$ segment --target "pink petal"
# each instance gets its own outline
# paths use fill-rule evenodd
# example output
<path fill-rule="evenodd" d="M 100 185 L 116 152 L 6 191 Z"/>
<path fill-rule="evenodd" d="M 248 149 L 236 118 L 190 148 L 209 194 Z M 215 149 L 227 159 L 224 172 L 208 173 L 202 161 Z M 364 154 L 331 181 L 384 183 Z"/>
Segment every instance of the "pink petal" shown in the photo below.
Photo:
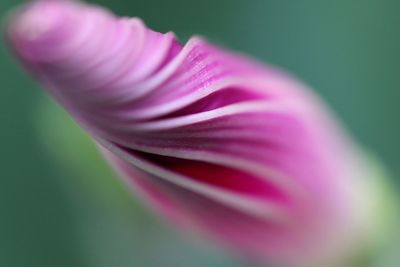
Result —
<path fill-rule="evenodd" d="M 170 220 L 186 228 L 200 232 L 244 254 L 285 265 L 311 262 L 342 245 L 356 235 L 352 203 L 348 187 L 365 172 L 357 162 L 362 161 L 355 147 L 320 100 L 303 85 L 282 71 L 217 47 L 198 37 L 191 38 L 184 46 L 177 42 L 172 33 L 162 34 L 148 29 L 139 19 L 118 18 L 104 9 L 74 1 L 60 0 L 43 0 L 28 4 L 11 19 L 8 32 L 9 43 L 24 65 L 91 135 L 103 147 L 104 153 L 115 168 L 143 197 Z"/>

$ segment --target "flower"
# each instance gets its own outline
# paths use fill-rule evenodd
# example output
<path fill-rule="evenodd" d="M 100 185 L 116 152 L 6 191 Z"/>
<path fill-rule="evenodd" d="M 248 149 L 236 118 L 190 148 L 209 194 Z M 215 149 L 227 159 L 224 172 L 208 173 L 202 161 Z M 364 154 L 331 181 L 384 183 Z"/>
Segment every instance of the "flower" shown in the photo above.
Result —
<path fill-rule="evenodd" d="M 246 256 L 286 266 L 308 266 L 321 263 L 348 252 L 354 243 L 365 239 L 364 214 L 357 201 L 360 189 L 357 184 L 370 175 L 367 161 L 321 101 L 304 85 L 283 71 L 213 45 L 199 37 L 193 37 L 184 45 L 180 44 L 172 33 L 163 34 L 150 30 L 138 18 L 119 18 L 103 8 L 75 1 L 59 0 L 40 0 L 26 5 L 10 18 L 7 36 L 10 45 L 25 67 L 95 140 L 108 160 L 133 188 L 158 211 L 179 227 L 200 233 Z"/>

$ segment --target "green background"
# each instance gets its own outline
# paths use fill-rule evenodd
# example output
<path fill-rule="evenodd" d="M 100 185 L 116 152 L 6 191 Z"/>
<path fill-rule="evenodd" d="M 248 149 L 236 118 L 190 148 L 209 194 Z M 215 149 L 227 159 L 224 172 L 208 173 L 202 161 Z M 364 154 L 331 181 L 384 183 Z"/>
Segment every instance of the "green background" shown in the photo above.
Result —
<path fill-rule="evenodd" d="M 0 267 L 41 266 L 234 266 L 243 266 L 236 259 L 212 247 L 182 238 L 179 234 L 160 223 L 132 198 L 127 190 L 111 173 L 95 153 L 93 147 L 75 125 L 58 109 L 50 104 L 39 88 L 19 67 L 12 59 L 4 42 L 0 42 L 0 149 Z M 285 68 L 312 86 L 332 107 L 359 142 L 378 155 L 396 177 L 400 174 L 400 119 L 400 27 L 400 1 L 380 0 L 293 1 L 279 0 L 273 1 L 261 0 L 255 1 L 211 0 L 193 1 L 174 0 L 164 1 L 102 0 L 96 2 L 111 8 L 118 14 L 141 17 L 153 29 L 164 32 L 172 30 L 183 40 L 194 34 L 201 34 L 215 42 Z M 12 0 L 0 0 L 0 17 L 22 1 Z"/>

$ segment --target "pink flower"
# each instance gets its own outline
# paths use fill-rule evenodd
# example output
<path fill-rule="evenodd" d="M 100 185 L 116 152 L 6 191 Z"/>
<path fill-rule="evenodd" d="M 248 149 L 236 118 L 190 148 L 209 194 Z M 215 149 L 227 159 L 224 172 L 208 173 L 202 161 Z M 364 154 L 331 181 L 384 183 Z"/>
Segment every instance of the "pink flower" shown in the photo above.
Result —
<path fill-rule="evenodd" d="M 220 48 L 198 37 L 193 37 L 183 46 L 176 40 L 173 33 L 162 34 L 148 29 L 138 18 L 119 18 L 102 8 L 73 1 L 42 0 L 26 5 L 11 18 L 8 29 L 8 40 L 15 53 L 24 65 L 93 138 L 102 148 L 106 157 L 120 174 L 156 209 L 179 227 L 198 232 L 242 254 L 286 266 L 307 266 L 345 250 L 350 243 L 358 238 L 363 230 L 359 225 L 360 214 L 356 212 L 354 184 L 367 173 L 358 151 L 320 100 L 302 84 L 282 71 Z"/>

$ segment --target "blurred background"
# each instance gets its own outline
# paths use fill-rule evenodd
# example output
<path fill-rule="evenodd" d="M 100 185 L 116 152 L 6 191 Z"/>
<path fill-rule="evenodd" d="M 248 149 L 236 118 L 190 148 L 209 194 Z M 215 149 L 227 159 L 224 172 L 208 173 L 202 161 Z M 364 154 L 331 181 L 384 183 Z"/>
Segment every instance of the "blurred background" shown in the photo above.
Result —
<path fill-rule="evenodd" d="M 68 117 L 42 93 L 37 84 L 28 77 L 12 59 L 4 42 L 0 42 L 0 148 L 0 263 L 0 267 L 47 266 L 123 267 L 128 266 L 246 266 L 240 261 L 208 244 L 184 238 L 147 211 L 113 174 L 97 154 L 94 145 Z M 147 25 L 158 31 L 174 31 L 183 42 L 192 34 L 200 34 L 226 47 L 246 53 L 289 70 L 314 88 L 332 107 L 359 142 L 383 160 L 392 174 L 394 184 L 399 184 L 400 170 L 400 103 L 400 0 L 363 0 L 310 1 L 262 0 L 243 1 L 223 0 L 158 0 L 99 0 L 94 2 L 107 6 L 120 15 L 142 17 Z M 3 19 L 8 11 L 24 1 L 18 0 L 0 0 L 0 14 Z"/>

